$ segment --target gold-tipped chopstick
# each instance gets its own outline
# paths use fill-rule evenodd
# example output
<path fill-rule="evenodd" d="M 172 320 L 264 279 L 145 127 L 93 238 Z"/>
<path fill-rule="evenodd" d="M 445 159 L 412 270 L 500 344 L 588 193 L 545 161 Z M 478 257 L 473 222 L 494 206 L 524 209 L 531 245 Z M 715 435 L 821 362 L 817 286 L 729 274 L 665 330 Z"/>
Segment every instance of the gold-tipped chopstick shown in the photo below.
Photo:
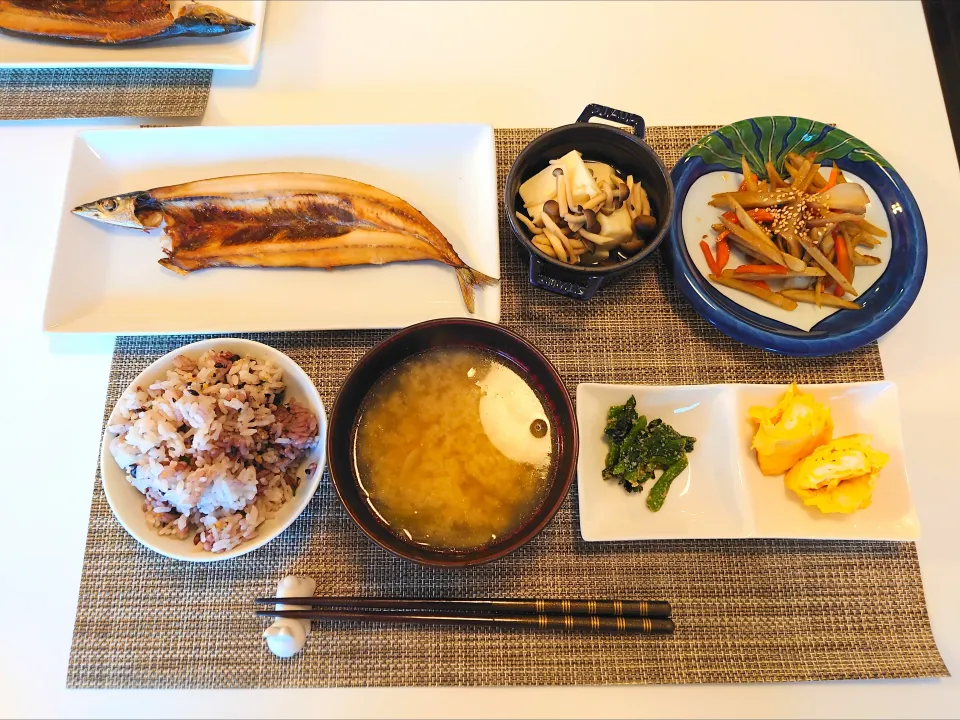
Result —
<path fill-rule="evenodd" d="M 673 612 L 669 602 L 652 600 L 564 599 L 422 599 L 400 598 L 324 597 L 301 597 L 297 598 L 256 598 L 256 604 L 275 604 L 298 605 L 321 608 L 352 608 L 366 610 L 405 610 L 425 612 L 436 611 L 458 613 L 517 614 L 571 615 L 576 616 L 669 618 Z"/>
<path fill-rule="evenodd" d="M 673 619 L 664 618 L 581 615 L 555 615 L 537 614 L 515 615 L 477 615 L 466 613 L 434 613 L 400 612 L 380 610 L 349 610 L 322 609 L 310 610 L 257 611 L 257 616 L 326 621 L 362 621 L 392 624 L 464 625 L 586 632 L 597 632 L 615 634 L 638 634 L 661 635 L 672 634 L 675 627 Z M 283 598 L 284 604 L 293 599 Z"/>

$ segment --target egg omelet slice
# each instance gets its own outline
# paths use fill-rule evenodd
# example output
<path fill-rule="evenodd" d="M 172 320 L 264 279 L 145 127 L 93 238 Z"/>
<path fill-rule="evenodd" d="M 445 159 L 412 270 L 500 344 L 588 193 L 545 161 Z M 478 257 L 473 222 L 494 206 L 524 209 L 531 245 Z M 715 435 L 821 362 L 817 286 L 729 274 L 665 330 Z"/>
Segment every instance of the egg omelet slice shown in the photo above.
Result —
<path fill-rule="evenodd" d="M 805 505 L 818 507 L 824 513 L 851 513 L 869 506 L 878 475 L 889 460 L 889 455 L 871 448 L 872 439 L 870 435 L 858 434 L 837 438 L 818 448 L 797 464 L 785 476 L 785 485 L 800 497 Z"/>
<path fill-rule="evenodd" d="M 782 399 L 772 409 L 760 406 L 750 408 L 749 415 L 757 430 L 751 446 L 756 450 L 761 472 L 765 475 L 781 475 L 832 437 L 833 425 L 830 409 L 825 405 L 816 402 L 811 394 L 801 392 L 794 382 L 787 390 Z"/>

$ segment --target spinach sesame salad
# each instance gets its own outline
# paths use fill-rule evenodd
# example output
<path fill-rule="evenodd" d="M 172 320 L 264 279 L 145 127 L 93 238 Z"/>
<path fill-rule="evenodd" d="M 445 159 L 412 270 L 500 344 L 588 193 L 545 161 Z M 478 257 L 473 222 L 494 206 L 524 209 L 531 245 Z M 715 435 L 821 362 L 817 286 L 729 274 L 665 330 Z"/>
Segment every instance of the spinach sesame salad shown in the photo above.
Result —
<path fill-rule="evenodd" d="M 836 164 L 822 166 L 814 152 L 803 155 L 789 153 L 785 156 L 782 176 L 771 161 L 754 171 L 745 156 L 740 156 L 744 179 L 737 192 L 716 193 L 708 204 L 722 212 L 711 229 L 717 233 L 713 250 L 705 236 L 699 244 L 710 271 L 708 278 L 713 283 L 747 293 L 787 311 L 797 310 L 798 303 L 856 311 L 862 309 L 853 299 L 860 293 L 854 285 L 857 268 L 882 264 L 882 258 L 865 252 L 881 244 L 888 233 L 865 219 L 870 197 L 859 183 L 847 180 Z M 747 262 L 728 268 L 732 246 L 741 252 Z"/>
<path fill-rule="evenodd" d="M 631 396 L 623 405 L 612 406 L 608 412 L 604 434 L 609 446 L 602 475 L 605 480 L 617 481 L 630 493 L 642 491 L 644 483 L 654 479 L 656 471 L 663 471 L 646 497 L 647 507 L 655 513 L 662 508 L 671 484 L 688 465 L 687 454 L 693 451 L 696 438 L 682 435 L 658 418 L 648 422 L 646 417 L 637 413 L 635 396 Z"/>

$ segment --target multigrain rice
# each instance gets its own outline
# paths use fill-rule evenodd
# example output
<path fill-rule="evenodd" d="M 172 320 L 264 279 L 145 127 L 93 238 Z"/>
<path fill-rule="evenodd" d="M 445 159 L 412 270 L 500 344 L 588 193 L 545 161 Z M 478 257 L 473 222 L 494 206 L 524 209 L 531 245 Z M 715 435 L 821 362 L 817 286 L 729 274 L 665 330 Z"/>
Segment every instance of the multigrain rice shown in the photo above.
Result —
<path fill-rule="evenodd" d="M 212 552 L 224 552 L 257 535 L 257 528 L 295 494 L 299 479 L 295 473 L 300 460 L 318 440 L 318 419 L 315 413 L 295 400 L 283 402 L 282 371 L 270 361 L 262 362 L 226 351 L 206 351 L 196 362 L 183 355 L 177 356 L 165 379 L 124 392 L 110 418 L 107 430 L 116 435 L 109 446 L 114 459 L 126 471 L 128 481 L 145 496 L 144 507 L 148 523 L 161 533 L 183 539 L 192 535 L 195 543 Z"/>

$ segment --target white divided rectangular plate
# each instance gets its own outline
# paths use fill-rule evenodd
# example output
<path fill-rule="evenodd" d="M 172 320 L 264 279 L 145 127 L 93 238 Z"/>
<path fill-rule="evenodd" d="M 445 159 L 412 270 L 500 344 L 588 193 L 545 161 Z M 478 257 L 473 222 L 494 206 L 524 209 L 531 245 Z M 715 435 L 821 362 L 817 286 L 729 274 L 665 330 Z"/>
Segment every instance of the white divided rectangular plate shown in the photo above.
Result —
<path fill-rule="evenodd" d="M 257 65 L 267 0 L 211 0 L 210 4 L 243 19 L 256 23 L 250 30 L 221 37 L 183 37 L 136 45 L 107 46 L 63 43 L 10 36 L 0 34 L 0 68 L 139 68 L 174 68 L 251 70 Z M 174 0 L 171 4 L 175 16 L 185 2 Z"/>
<path fill-rule="evenodd" d="M 782 476 L 768 477 L 761 475 L 751 443 L 754 431 L 748 417 L 748 408 L 755 405 L 773 406 L 784 394 L 787 385 L 750 385 L 660 386 L 581 384 L 577 387 L 577 419 L 579 431 L 578 487 L 581 535 L 587 541 L 742 538 L 784 538 L 907 541 L 919 538 L 919 527 L 904 463 L 896 385 L 886 382 L 800 386 L 831 409 L 836 437 L 857 433 L 873 435 L 873 446 L 891 457 L 879 476 L 870 507 L 849 515 L 821 513 L 818 509 L 804 506 L 798 497 L 785 487 Z M 625 402 L 632 394 L 637 398 L 637 412 L 651 420 L 658 417 L 682 434 L 698 438 L 693 452 L 688 455 L 689 467 L 673 482 L 662 509 L 654 514 L 644 504 L 653 482 L 648 482 L 642 492 L 628 494 L 619 484 L 602 479 L 607 446 L 603 433 L 608 408 Z"/>
<path fill-rule="evenodd" d="M 447 238 L 465 263 L 489 276 L 499 277 L 499 247 L 493 129 L 486 125 L 413 125 L 405 126 L 314 126 L 166 128 L 90 131 L 79 134 L 74 145 L 44 316 L 46 332 L 97 332 L 121 334 L 245 332 L 399 327 L 439 317 L 473 317 L 499 323 L 500 286 L 477 289 L 475 316 L 467 313 L 453 268 L 437 262 L 408 262 L 321 270 L 317 269 L 216 268 L 181 276 L 159 266 L 161 231 L 144 232 L 109 225 L 73 215 L 70 210 L 79 204 L 122 193 L 226 175 L 288 171 L 337 175 L 377 186 L 402 198 L 421 211 Z"/>

